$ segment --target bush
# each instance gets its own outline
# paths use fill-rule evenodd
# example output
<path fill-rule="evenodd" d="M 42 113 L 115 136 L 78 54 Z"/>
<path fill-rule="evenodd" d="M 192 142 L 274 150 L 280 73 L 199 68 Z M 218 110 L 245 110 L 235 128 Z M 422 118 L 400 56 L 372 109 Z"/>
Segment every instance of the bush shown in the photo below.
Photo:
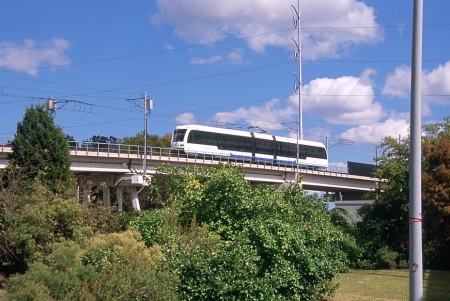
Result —
<path fill-rule="evenodd" d="M 227 165 L 220 165 L 213 168 L 204 169 L 164 169 L 170 176 L 165 189 L 172 192 L 169 202 L 173 206 L 169 209 L 140 217 L 136 223 L 148 246 L 155 244 L 160 245 L 167 258 L 167 265 L 177 273 L 180 280 L 178 290 L 179 300 L 321 300 L 335 289 L 332 280 L 338 273 L 348 267 L 349 259 L 346 252 L 356 246 L 355 241 L 332 224 L 330 217 L 326 210 L 326 205 L 315 196 L 307 196 L 297 184 L 281 190 L 273 186 L 249 186 L 245 180 L 243 171 Z M 164 221 L 160 220 L 164 214 Z"/>
<path fill-rule="evenodd" d="M 385 246 L 377 250 L 376 254 L 377 260 L 376 264 L 376 268 L 385 269 L 392 269 L 397 267 L 398 266 L 397 261 L 398 257 L 398 253 L 388 248 L 390 247 Z"/>
<path fill-rule="evenodd" d="M 161 264 L 165 260 L 158 245 L 148 249 L 143 243 L 138 241 L 138 233 L 128 231 L 118 234 L 98 235 L 92 238 L 86 246 L 82 246 L 73 242 L 61 243 L 54 247 L 55 252 L 49 257 L 47 263 L 37 262 L 31 264 L 28 273 L 12 277 L 7 285 L 8 297 L 12 300 L 32 300 L 28 298 L 34 291 L 39 289 L 43 300 L 177 300 L 175 289 L 178 280 L 174 275 L 165 270 Z"/>

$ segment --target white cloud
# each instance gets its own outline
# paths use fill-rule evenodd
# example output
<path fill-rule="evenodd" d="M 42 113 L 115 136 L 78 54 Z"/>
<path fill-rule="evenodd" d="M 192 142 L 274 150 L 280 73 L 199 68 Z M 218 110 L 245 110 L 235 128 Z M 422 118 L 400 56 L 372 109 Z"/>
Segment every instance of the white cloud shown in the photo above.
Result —
<path fill-rule="evenodd" d="M 192 113 L 186 112 L 188 113 L 183 113 L 179 115 L 176 117 L 176 121 L 180 124 L 193 124 L 197 123 L 197 122 L 194 115 Z"/>
<path fill-rule="evenodd" d="M 428 106 L 433 103 L 438 104 L 450 104 L 450 60 L 443 65 L 440 65 L 436 68 L 430 71 L 425 70 L 422 74 L 422 111 L 423 115 L 431 115 L 431 110 Z M 384 86 L 382 90 L 383 95 L 387 96 L 396 97 L 407 99 L 410 97 L 411 75 L 411 68 L 407 66 L 400 66 L 394 70 L 391 74 L 388 75 Z"/>
<path fill-rule="evenodd" d="M 340 138 L 355 142 L 362 143 L 370 143 L 379 144 L 383 138 L 387 136 L 396 137 L 406 137 L 409 133 L 409 114 L 403 114 L 395 115 L 395 114 L 383 122 L 378 122 L 368 125 L 362 125 L 358 127 L 350 129 L 340 135 Z"/>
<path fill-rule="evenodd" d="M 222 61 L 222 57 L 220 55 L 217 55 L 206 58 L 195 58 L 191 59 L 191 64 L 208 64 L 208 65 L 216 63 Z"/>
<path fill-rule="evenodd" d="M 292 47 L 292 31 L 283 31 L 284 29 L 293 28 L 292 17 L 293 12 L 289 2 L 283 1 L 281 5 L 279 1 L 258 0 L 250 1 L 233 0 L 223 1 L 193 0 L 157 0 L 159 11 L 151 17 L 152 23 L 167 22 L 173 25 L 175 34 L 184 39 L 194 43 L 212 43 L 223 40 L 230 36 L 239 38 L 244 37 L 253 37 L 248 39 L 248 46 L 255 51 L 264 51 L 267 46 L 273 46 Z M 374 9 L 357 0 L 342 0 L 338 1 L 326 0 L 305 0 L 301 2 L 302 54 L 304 58 L 315 59 L 323 57 L 337 56 L 353 45 L 379 42 L 382 38 L 382 33 L 379 25 L 376 21 Z M 298 3 L 292 3 L 295 7 Z"/>
<path fill-rule="evenodd" d="M 293 108 L 288 106 L 283 107 L 279 99 L 274 99 L 261 106 L 253 106 L 249 108 L 240 108 L 231 112 L 217 112 L 213 118 L 213 122 L 224 123 L 238 123 L 243 122 L 251 126 L 257 126 L 267 131 L 285 129 L 285 126 L 281 123 L 291 122 L 294 118 L 296 112 Z"/>
<path fill-rule="evenodd" d="M 65 55 L 65 51 L 69 49 L 70 45 L 69 41 L 62 39 L 54 39 L 50 41 L 42 43 L 38 43 L 33 40 L 29 39 L 24 41 L 23 46 L 9 41 L 0 42 L 0 66 L 13 70 L 21 71 L 31 75 L 36 76 L 38 72 L 37 68 L 46 65 L 52 65 L 56 66 L 61 65 L 65 65 L 70 63 L 70 59 Z"/>
<path fill-rule="evenodd" d="M 386 96 L 398 97 L 403 98 L 409 98 L 410 93 L 411 73 L 411 68 L 405 65 L 401 65 L 403 66 L 398 67 L 391 73 L 387 76 L 385 85 L 382 89 L 382 94 Z"/>
<path fill-rule="evenodd" d="M 227 58 L 230 63 L 235 65 L 239 65 L 244 63 L 245 61 L 243 51 L 243 49 L 236 49 L 229 53 L 227 53 Z"/>
<path fill-rule="evenodd" d="M 360 77 L 346 76 L 338 78 L 320 78 L 313 80 L 302 88 L 302 95 L 303 110 L 315 115 L 319 116 L 332 124 L 345 124 L 349 125 L 362 124 L 370 124 L 379 120 L 384 114 L 381 104 L 374 101 L 374 94 L 373 85 L 370 77 L 374 72 L 368 68 Z M 289 100 L 298 107 L 298 96 L 293 95 Z"/>
<path fill-rule="evenodd" d="M 385 114 L 381 104 L 374 101 L 374 95 L 373 84 L 370 78 L 374 71 L 368 68 L 360 77 L 346 76 L 338 78 L 323 78 L 315 79 L 302 88 L 303 114 L 316 115 L 324 119 L 331 124 L 354 125 L 370 125 L 379 121 Z M 298 96 L 292 94 L 287 102 L 283 102 L 279 99 L 273 99 L 260 106 L 253 106 L 249 108 L 242 107 L 231 112 L 227 111 L 216 113 L 210 121 L 214 123 L 223 123 L 240 124 L 244 123 L 250 126 L 258 126 L 268 131 L 287 129 L 283 123 L 287 123 L 296 122 L 298 111 Z M 308 130 L 308 136 L 303 136 L 307 139 L 317 140 L 317 136 L 324 136 L 318 132 L 323 133 L 323 129 Z M 290 134 L 295 135 L 294 131 Z"/>

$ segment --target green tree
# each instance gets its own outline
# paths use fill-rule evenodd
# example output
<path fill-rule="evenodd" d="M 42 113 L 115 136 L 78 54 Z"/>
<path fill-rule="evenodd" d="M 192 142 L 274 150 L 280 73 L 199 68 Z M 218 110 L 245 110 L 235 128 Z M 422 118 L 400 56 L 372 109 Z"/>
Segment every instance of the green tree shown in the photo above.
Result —
<path fill-rule="evenodd" d="M 450 269 L 450 259 L 448 255 L 450 251 L 450 118 L 446 117 L 442 123 L 438 123 L 426 126 L 425 129 L 427 134 L 424 140 L 423 147 L 423 153 L 424 157 L 423 164 L 422 182 L 423 192 L 423 213 L 424 217 L 423 221 L 424 233 L 424 256 L 428 265 L 433 268 L 445 268 Z"/>
<path fill-rule="evenodd" d="M 361 243 L 365 247 L 367 257 L 375 264 L 375 267 L 388 267 L 384 261 L 377 254 L 378 249 L 387 249 L 397 253 L 396 259 L 398 263 L 400 260 L 407 259 L 409 235 L 409 151 L 409 137 L 399 141 L 391 137 L 385 137 L 380 147 L 381 151 L 381 155 L 378 159 L 378 165 L 374 175 L 375 177 L 383 180 L 379 182 L 374 195 L 375 199 L 372 205 L 361 208 L 359 213 L 363 219 L 358 223 L 359 236 Z"/>
<path fill-rule="evenodd" d="M 148 146 L 157 147 L 161 147 L 165 148 L 170 147 L 171 141 L 171 136 L 173 136 L 169 133 L 164 134 L 166 135 L 161 136 L 161 137 L 155 134 L 147 134 L 147 144 Z M 128 136 L 121 139 L 122 143 L 124 144 L 135 145 L 139 145 L 143 146 L 144 144 L 144 133 L 143 131 L 136 134 L 138 135 L 128 137 Z"/>
<path fill-rule="evenodd" d="M 162 264 L 164 257 L 158 245 L 148 249 L 140 240 L 138 233 L 127 231 L 127 232 L 97 235 L 85 242 L 80 244 L 70 241 L 55 244 L 53 253 L 44 261 L 37 261 L 32 264 L 27 272 L 22 275 L 18 274 L 11 278 L 7 285 L 7 297 L 11 300 L 89 300 L 177 300 L 176 291 L 177 277 L 165 269 Z"/>
<path fill-rule="evenodd" d="M 11 164 L 22 170 L 22 174 L 27 175 L 27 178 L 32 179 L 39 178 L 42 182 L 53 190 L 60 192 L 68 188 L 73 178 L 73 174 L 70 170 L 71 161 L 67 138 L 59 127 L 55 125 L 52 116 L 45 110 L 44 106 L 32 106 L 27 108 L 23 120 L 17 124 L 17 131 L 11 143 L 12 147 L 12 152 L 9 157 Z"/>
<path fill-rule="evenodd" d="M 394 258 L 398 262 L 407 258 L 409 238 L 409 138 L 399 141 L 389 137 L 384 139 L 381 147 L 382 153 L 375 176 L 381 180 L 375 193 L 375 201 L 373 205 L 364 207 L 360 210 L 362 221 L 358 224 L 359 238 L 366 247 L 368 257 L 374 262 L 376 267 L 388 267 L 393 265 L 389 261 L 381 258 Z M 443 122 L 425 125 L 424 130 L 426 134 L 422 141 L 422 211 L 423 223 L 424 261 L 427 267 L 450 268 L 450 260 L 448 256 L 450 248 L 450 117 L 445 117 Z"/>
<path fill-rule="evenodd" d="M 170 175 L 164 184 L 165 189 L 171 192 L 167 202 L 168 209 L 149 215 L 143 213 L 135 224 L 148 246 L 159 244 L 167 257 L 167 262 L 180 278 L 179 294 L 180 300 L 321 300 L 333 291 L 332 279 L 349 264 L 346 252 L 355 241 L 333 225 L 324 203 L 315 196 L 307 196 L 297 184 L 280 190 L 276 187 L 267 185 L 251 186 L 245 181 L 243 169 L 227 165 L 219 165 L 211 168 L 161 168 L 160 171 Z M 165 211 L 165 218 L 161 215 Z"/>
<path fill-rule="evenodd" d="M 0 230 L 0 261 L 3 263 L 15 263 L 19 265 L 24 265 L 43 258 L 51 253 L 52 243 L 63 239 L 73 239 L 79 235 L 82 228 L 82 219 L 83 215 L 82 208 L 76 204 L 75 200 L 70 201 L 57 197 L 46 187 L 36 180 L 30 185 L 24 188 L 17 184 L 15 178 L 14 181 L 9 181 L 9 186 L 2 189 L 0 196 L 0 202 L 2 206 Z"/>

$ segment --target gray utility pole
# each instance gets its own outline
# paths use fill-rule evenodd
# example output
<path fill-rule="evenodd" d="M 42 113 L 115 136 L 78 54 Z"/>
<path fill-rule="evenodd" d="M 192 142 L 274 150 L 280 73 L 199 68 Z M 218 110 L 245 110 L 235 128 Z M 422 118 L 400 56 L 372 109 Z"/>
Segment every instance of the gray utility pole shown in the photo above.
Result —
<path fill-rule="evenodd" d="M 412 60 L 411 93 L 411 108 L 410 119 L 411 139 L 410 141 L 409 192 L 409 281 L 410 301 L 423 301 L 423 270 L 422 247 L 422 214 L 421 210 L 422 204 L 421 186 L 422 188 L 421 177 L 421 83 L 422 61 L 422 40 L 423 18 L 423 0 L 414 0 L 413 25 Z"/>
<path fill-rule="evenodd" d="M 153 108 L 153 103 L 151 99 L 147 99 L 147 95 L 145 92 L 143 97 L 144 99 L 144 153 L 143 168 L 143 172 L 144 176 L 146 174 L 147 164 L 147 126 L 148 112 L 152 110 Z"/>

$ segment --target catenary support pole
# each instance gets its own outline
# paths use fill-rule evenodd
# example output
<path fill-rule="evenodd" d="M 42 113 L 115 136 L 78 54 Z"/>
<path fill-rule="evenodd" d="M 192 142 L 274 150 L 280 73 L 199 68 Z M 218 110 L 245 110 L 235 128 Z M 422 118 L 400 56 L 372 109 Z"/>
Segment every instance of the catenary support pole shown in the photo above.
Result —
<path fill-rule="evenodd" d="M 422 61 L 422 39 L 423 17 L 423 0 L 414 0 L 413 23 L 412 63 L 411 90 L 410 137 L 410 167 L 409 184 L 410 188 L 409 195 L 409 261 L 409 275 L 410 279 L 409 283 L 410 297 L 410 301 L 423 301 L 423 271 L 422 248 L 422 213 L 421 209 L 422 205 L 421 184 L 421 104 L 421 83 Z"/>
<path fill-rule="evenodd" d="M 147 104 L 147 96 L 145 92 L 144 95 L 144 137 L 144 149 L 143 168 L 143 173 L 145 177 L 147 166 L 147 115 L 148 111 Z"/>

